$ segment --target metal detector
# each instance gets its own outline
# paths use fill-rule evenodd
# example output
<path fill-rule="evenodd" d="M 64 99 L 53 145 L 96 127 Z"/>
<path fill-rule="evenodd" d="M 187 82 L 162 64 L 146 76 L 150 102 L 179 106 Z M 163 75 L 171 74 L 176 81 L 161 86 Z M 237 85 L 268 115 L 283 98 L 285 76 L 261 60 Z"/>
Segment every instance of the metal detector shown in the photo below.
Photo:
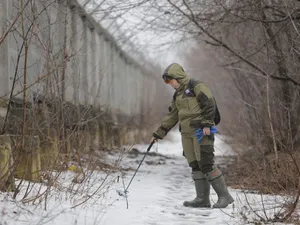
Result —
<path fill-rule="evenodd" d="M 117 192 L 119 195 L 127 198 L 128 189 L 132 182 L 136 174 L 139 169 L 145 158 L 148 154 L 148 153 L 152 147 L 156 140 L 153 140 L 150 144 L 148 148 L 147 149 L 147 150 L 138 166 L 129 183 L 125 189 L 124 191 L 120 190 L 117 190 Z"/>

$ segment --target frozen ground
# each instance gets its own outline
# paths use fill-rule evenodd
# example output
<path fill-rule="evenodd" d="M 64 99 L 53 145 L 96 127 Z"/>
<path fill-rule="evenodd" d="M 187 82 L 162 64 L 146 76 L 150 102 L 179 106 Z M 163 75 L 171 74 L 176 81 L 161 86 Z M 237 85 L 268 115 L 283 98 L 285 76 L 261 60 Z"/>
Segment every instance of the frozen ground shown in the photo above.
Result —
<path fill-rule="evenodd" d="M 129 189 L 128 199 L 128 209 L 126 198 L 118 195 L 116 191 L 123 190 L 123 179 L 116 179 L 120 174 L 116 173 L 110 174 L 106 181 L 104 173 L 95 173 L 90 176 L 89 181 L 85 186 L 78 188 L 70 186 L 73 175 L 71 172 L 65 173 L 60 179 L 57 186 L 45 200 L 27 203 L 16 202 L 11 198 L 11 194 L 0 194 L 0 225 L 9 225 L 13 224 L 20 225 L 30 224 L 35 225 L 41 224 L 70 225 L 101 225 L 185 225 L 208 224 L 245 224 L 244 218 L 256 218 L 272 215 L 279 210 L 276 205 L 283 201 L 281 197 L 271 196 L 263 196 L 230 189 L 236 202 L 224 210 L 216 209 L 195 209 L 182 207 L 182 201 L 194 198 L 194 188 L 191 177 L 191 172 L 183 156 L 180 141 L 178 134 L 173 134 L 173 141 L 164 141 L 154 145 L 152 151 L 164 155 L 147 156 Z M 123 166 L 136 168 L 143 154 L 127 154 L 122 162 Z M 228 147 L 219 139 L 216 143 L 216 155 L 224 155 L 233 154 Z M 124 176 L 124 183 L 126 187 L 134 171 L 129 171 Z M 113 162 L 119 157 L 114 154 L 109 154 L 107 158 Z M 141 151 L 145 151 L 148 146 L 142 145 L 134 146 Z M 218 199 L 216 195 L 212 189 L 211 196 L 212 203 Z M 19 196 L 23 196 L 27 186 L 25 182 L 22 192 Z M 44 209 L 47 202 L 47 210 Z M 40 185 L 34 188 L 39 189 Z"/>

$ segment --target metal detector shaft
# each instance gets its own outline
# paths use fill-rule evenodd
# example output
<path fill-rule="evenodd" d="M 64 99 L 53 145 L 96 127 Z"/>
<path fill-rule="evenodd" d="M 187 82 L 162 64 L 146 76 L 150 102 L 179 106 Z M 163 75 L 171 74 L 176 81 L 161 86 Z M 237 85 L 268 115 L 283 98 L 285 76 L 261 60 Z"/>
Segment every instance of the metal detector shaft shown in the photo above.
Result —
<path fill-rule="evenodd" d="M 128 189 L 134 178 L 141 165 L 148 153 L 155 142 L 155 140 L 151 142 L 148 148 L 146 153 L 144 155 L 136 170 L 135 171 L 135 172 L 130 181 L 125 190 L 125 194 L 126 194 Z"/>

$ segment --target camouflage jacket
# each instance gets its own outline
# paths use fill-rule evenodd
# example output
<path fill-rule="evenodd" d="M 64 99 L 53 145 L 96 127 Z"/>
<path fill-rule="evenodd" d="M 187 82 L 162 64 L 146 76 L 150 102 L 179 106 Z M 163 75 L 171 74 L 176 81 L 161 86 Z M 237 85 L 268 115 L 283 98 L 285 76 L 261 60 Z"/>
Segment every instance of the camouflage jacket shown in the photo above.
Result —
<path fill-rule="evenodd" d="M 197 82 L 193 89 L 193 93 L 189 90 L 188 85 L 191 78 L 189 78 L 180 65 L 175 63 L 166 68 L 164 74 L 174 78 L 180 83 L 180 87 L 176 91 L 169 107 L 169 112 L 167 113 L 162 121 L 161 126 L 153 134 L 154 137 L 161 139 L 163 139 L 167 134 L 177 123 L 179 121 L 182 134 L 190 134 L 194 135 L 196 128 L 210 127 L 214 125 L 214 119 L 215 115 L 216 105 L 214 98 L 209 89 L 205 84 L 201 82 Z"/>

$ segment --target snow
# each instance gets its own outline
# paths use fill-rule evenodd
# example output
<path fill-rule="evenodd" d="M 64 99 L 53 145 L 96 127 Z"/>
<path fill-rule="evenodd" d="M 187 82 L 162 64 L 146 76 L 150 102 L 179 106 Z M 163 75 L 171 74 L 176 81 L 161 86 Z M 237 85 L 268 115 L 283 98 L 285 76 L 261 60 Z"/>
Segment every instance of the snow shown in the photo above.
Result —
<path fill-rule="evenodd" d="M 194 198 L 195 193 L 190 170 L 182 154 L 180 139 L 180 134 L 174 132 L 169 140 L 161 141 L 153 146 L 152 152 L 157 152 L 164 155 L 147 156 L 136 176 L 131 184 L 127 198 L 128 204 L 127 208 L 126 198 L 118 195 L 117 191 L 123 191 L 134 173 L 132 170 L 123 175 L 119 172 L 95 172 L 87 175 L 85 183 L 80 185 L 71 183 L 74 176 L 73 172 L 65 172 L 60 175 L 55 187 L 51 187 L 51 191 L 46 198 L 44 197 L 33 202 L 22 203 L 22 198 L 26 191 L 28 182 L 23 182 L 21 191 L 16 200 L 12 200 L 12 193 L 0 193 L 0 225 L 23 225 L 28 224 L 37 225 L 41 224 L 70 225 L 98 224 L 105 225 L 158 225 L 183 225 L 206 224 L 245 224 L 244 219 L 258 218 L 257 214 L 265 218 L 265 215 L 272 217 L 279 210 L 277 206 L 285 200 L 282 196 L 269 196 L 229 189 L 235 200 L 234 204 L 230 205 L 225 209 L 199 209 L 187 208 L 182 205 L 182 201 Z M 143 156 L 141 153 L 136 155 L 125 155 L 121 163 L 123 167 L 129 167 L 136 168 Z M 216 141 L 216 156 L 235 154 L 219 137 Z M 32 190 L 31 195 L 47 189 L 47 185 L 31 184 Z M 119 160 L 120 156 L 115 154 L 108 154 L 107 159 L 113 163 Z M 133 146 L 143 152 L 148 148 L 145 144 Z M 211 199 L 212 203 L 218 199 L 215 193 L 211 188 Z M 24 199 L 30 199 L 29 195 Z M 266 215 L 262 209 L 265 208 Z"/>

